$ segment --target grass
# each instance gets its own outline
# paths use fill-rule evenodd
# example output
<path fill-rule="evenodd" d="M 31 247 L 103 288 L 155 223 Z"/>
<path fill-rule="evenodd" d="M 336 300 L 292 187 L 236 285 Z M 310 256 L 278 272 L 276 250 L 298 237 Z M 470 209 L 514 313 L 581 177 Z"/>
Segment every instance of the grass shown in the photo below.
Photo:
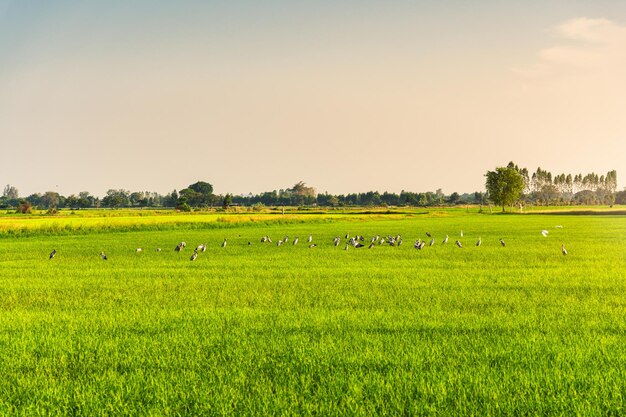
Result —
<path fill-rule="evenodd" d="M 315 215 L 289 223 L 238 221 L 217 229 L 198 219 L 218 221 L 210 216 L 195 216 L 202 227 L 193 228 L 147 216 L 152 223 L 133 229 L 90 229 L 75 233 L 32 230 L 17 237 L 7 232 L 0 240 L 0 373 L 0 415 L 560 415 L 623 415 L 626 386 L 626 278 L 626 218 L 621 216 L 483 216 L 456 212 L 425 215 L 358 215 L 331 217 Z M 332 237 L 346 235 L 403 234 L 403 246 L 343 250 L 332 246 Z M 263 245 L 258 240 L 267 233 L 276 241 L 286 235 L 300 237 L 300 245 Z M 411 244 L 429 230 L 438 241 L 418 252 Z M 204 241 L 210 245 L 193 263 L 190 248 Z M 190 245 L 182 254 L 174 253 L 174 246 L 183 239 Z M 303 241 L 311 232 L 318 247 L 309 249 Z M 59 251 L 55 260 L 46 259 L 53 247 Z M 448 233 L 452 241 L 444 247 L 440 239 Z M 102 249 L 110 258 L 106 263 L 97 256 Z M 452 244 L 457 238 L 465 243 L 462 250 Z M 546 239 L 540 235 L 542 228 L 551 231 Z M 564 242 L 570 255 L 560 254 Z M 472 245 L 480 235 L 482 247 Z M 508 245 L 503 248 L 498 241 L 502 236 Z M 219 247 L 226 236 L 227 248 Z"/>

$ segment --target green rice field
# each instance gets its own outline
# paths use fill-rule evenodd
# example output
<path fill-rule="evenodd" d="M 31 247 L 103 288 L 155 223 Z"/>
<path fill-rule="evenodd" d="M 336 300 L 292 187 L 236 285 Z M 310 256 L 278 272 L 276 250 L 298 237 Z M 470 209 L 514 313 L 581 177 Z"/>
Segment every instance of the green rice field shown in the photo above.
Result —
<path fill-rule="evenodd" d="M 0 415 L 146 416 L 223 415 L 499 416 L 504 415 L 570 416 L 625 416 L 626 410 L 626 216 L 557 214 L 495 215 L 444 209 L 437 211 L 271 214 L 125 214 L 111 218 L 103 215 L 0 217 Z M 378 244 L 368 248 L 371 237 L 402 236 L 403 245 Z M 346 236 L 364 236 L 364 248 L 346 247 Z M 195 261 L 189 261 L 195 246 L 207 243 Z M 422 250 L 413 248 L 417 238 L 427 242 Z M 188 246 L 178 253 L 173 249 L 183 240 Z M 273 242 L 261 243 L 262 236 L 269 236 Z M 309 248 L 308 235 L 317 246 Z M 276 243 L 288 235 L 285 245 Z M 432 247 L 427 232 L 436 240 Z"/>

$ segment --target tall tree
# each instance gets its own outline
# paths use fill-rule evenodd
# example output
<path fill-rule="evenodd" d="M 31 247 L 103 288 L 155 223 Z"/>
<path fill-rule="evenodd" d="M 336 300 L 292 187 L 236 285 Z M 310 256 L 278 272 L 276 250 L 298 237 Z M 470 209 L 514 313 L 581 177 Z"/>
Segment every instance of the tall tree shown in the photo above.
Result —
<path fill-rule="evenodd" d="M 496 204 L 502 206 L 502 211 L 505 212 L 505 206 L 512 206 L 521 196 L 524 186 L 524 181 L 522 176 L 515 167 L 497 167 L 495 171 L 489 171 L 485 174 L 486 178 L 486 188 L 489 198 Z"/>

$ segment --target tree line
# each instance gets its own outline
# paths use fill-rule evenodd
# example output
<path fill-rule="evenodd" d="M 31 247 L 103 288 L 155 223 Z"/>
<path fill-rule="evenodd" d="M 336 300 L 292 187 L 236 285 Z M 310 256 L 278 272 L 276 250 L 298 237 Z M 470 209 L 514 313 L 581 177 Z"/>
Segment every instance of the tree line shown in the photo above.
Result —
<path fill-rule="evenodd" d="M 521 168 L 511 161 L 506 167 L 498 167 L 494 170 L 486 173 L 486 184 L 487 198 L 503 208 L 514 204 L 551 205 L 603 205 L 626 204 L 626 190 L 617 192 L 617 172 L 612 170 L 603 175 L 599 175 L 593 172 L 585 175 L 579 174 L 567 174 L 563 173 L 554 175 L 550 172 L 539 167 L 532 175 L 527 168 Z"/>
<path fill-rule="evenodd" d="M 338 194 L 320 193 L 301 181 L 288 188 L 254 194 L 250 193 L 246 195 L 214 194 L 212 184 L 204 181 L 199 181 L 184 188 L 164 195 L 149 191 L 131 191 L 123 189 L 111 189 L 101 198 L 86 191 L 65 196 L 53 191 L 22 197 L 14 186 L 7 185 L 0 199 L 0 209 L 14 209 L 19 212 L 27 213 L 34 209 L 54 211 L 63 208 L 74 210 L 96 208 L 173 208 L 183 211 L 211 208 L 227 208 L 233 206 L 255 207 L 302 206 L 336 207 L 357 206 L 401 206 L 424 207 L 473 204 L 484 205 L 492 203 L 505 206 L 517 203 L 540 205 L 601 204 L 626 204 L 626 191 L 616 191 L 617 181 L 617 171 L 609 171 L 606 175 L 588 174 L 563 174 L 553 175 L 548 171 L 538 168 L 533 174 L 511 162 L 505 167 L 499 167 L 494 171 L 487 171 L 486 192 L 444 194 L 442 190 L 422 192 L 403 191 L 399 193 L 371 191 L 359 193 Z M 505 197 L 507 184 L 516 188 Z"/>

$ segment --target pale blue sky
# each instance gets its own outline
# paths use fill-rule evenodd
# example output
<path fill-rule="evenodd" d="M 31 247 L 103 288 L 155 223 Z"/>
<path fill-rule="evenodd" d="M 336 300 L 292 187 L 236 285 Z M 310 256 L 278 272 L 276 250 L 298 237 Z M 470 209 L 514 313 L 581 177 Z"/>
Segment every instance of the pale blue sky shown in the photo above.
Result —
<path fill-rule="evenodd" d="M 68 194 L 86 190 L 101 196 L 109 187 L 166 192 L 202 179 L 214 183 L 217 192 L 246 193 L 285 188 L 302 179 L 322 192 L 433 190 L 468 192 L 483 189 L 483 172 L 512 159 L 533 171 L 538 165 L 555 173 L 618 170 L 619 183 L 626 174 L 626 127 L 622 117 L 626 102 L 626 2 L 614 1 L 428 1 L 175 1 L 0 1 L 0 185 L 11 183 L 23 194 L 53 190 Z"/>

